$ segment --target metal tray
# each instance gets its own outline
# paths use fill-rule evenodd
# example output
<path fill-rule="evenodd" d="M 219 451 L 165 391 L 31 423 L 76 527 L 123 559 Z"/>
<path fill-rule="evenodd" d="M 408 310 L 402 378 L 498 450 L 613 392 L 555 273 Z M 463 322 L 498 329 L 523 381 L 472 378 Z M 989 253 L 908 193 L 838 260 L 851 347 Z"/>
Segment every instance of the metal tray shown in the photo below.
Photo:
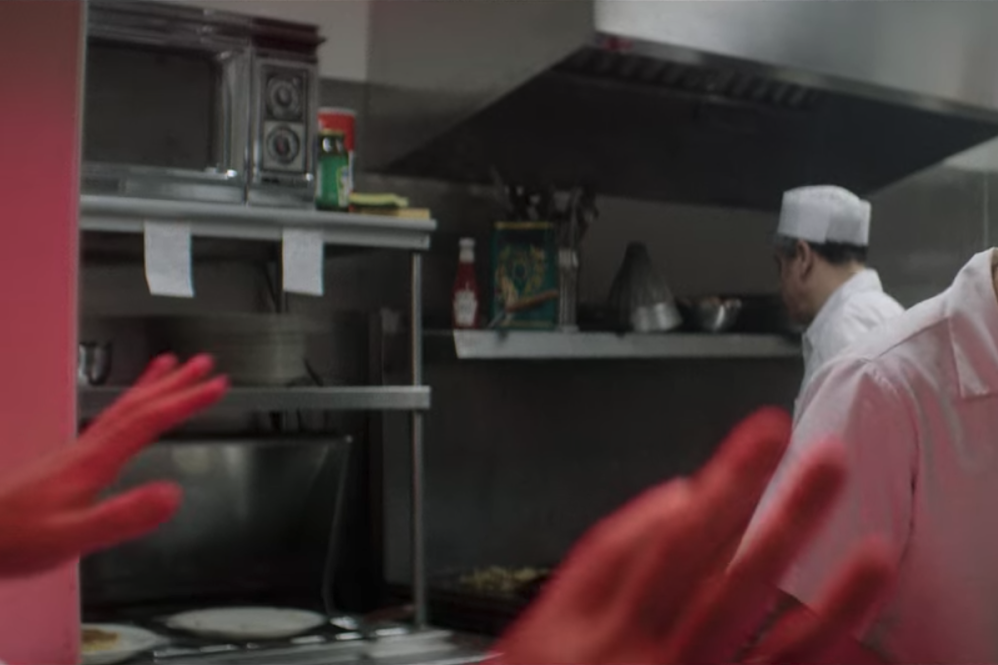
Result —
<path fill-rule="evenodd" d="M 523 612 L 539 593 L 548 576 L 544 576 L 534 584 L 527 584 L 515 593 L 485 592 L 473 590 L 460 582 L 461 578 L 472 571 L 466 570 L 435 575 L 429 581 L 429 605 L 431 622 L 436 625 L 479 634 L 498 636 Z M 391 585 L 388 590 L 394 595 L 404 598 L 411 598 L 411 588 L 407 585 Z M 552 571 L 554 566 L 535 566 Z"/>

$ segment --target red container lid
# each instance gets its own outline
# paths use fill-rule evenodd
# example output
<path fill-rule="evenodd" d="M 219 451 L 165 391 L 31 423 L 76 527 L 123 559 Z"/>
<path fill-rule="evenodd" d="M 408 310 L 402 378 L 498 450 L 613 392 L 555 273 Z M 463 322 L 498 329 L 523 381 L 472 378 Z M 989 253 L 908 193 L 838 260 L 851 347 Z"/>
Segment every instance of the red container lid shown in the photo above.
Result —
<path fill-rule="evenodd" d="M 324 107 L 319 109 L 318 117 L 319 129 L 329 131 L 338 131 L 344 133 L 345 145 L 346 149 L 351 152 L 354 150 L 356 112 L 351 109 L 328 107 Z"/>

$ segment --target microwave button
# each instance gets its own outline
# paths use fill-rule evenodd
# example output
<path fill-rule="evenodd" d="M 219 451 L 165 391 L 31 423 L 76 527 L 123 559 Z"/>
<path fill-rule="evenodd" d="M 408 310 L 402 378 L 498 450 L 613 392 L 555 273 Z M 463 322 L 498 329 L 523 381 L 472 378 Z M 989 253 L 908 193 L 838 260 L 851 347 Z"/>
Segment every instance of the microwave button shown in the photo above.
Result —
<path fill-rule="evenodd" d="M 284 120 L 302 120 L 302 101 L 301 80 L 298 76 L 278 75 L 271 75 L 268 80 L 267 87 L 267 105 L 268 115 L 271 119 Z"/>
<path fill-rule="evenodd" d="M 271 156 L 281 163 L 286 164 L 294 160 L 300 148 L 298 140 L 295 134 L 286 128 L 279 128 L 270 135 L 268 144 L 270 148 Z"/>
<path fill-rule="evenodd" d="M 265 145 L 263 165 L 264 170 L 297 171 L 302 171 L 304 167 L 303 136 L 305 128 L 281 123 L 266 123 L 265 130 Z"/>

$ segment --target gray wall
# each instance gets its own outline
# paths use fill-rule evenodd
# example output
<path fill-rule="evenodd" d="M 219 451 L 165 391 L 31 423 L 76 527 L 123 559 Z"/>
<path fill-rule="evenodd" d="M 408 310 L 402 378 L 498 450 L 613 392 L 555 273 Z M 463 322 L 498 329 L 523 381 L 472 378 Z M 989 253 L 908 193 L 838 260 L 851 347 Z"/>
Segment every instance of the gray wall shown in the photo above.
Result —
<path fill-rule="evenodd" d="M 907 307 L 943 291 L 971 255 L 992 244 L 995 237 L 996 203 L 988 193 L 995 191 L 995 174 L 940 166 L 915 175 L 880 192 L 872 200 L 874 207 L 874 222 L 872 227 L 870 260 L 880 271 L 888 290 Z"/>

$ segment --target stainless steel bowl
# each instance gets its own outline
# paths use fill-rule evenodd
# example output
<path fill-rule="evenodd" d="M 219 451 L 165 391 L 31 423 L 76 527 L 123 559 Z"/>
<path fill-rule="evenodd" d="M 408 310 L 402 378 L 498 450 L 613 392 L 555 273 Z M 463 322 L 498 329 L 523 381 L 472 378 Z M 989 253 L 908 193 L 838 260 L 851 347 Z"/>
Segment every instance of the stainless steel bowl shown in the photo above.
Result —
<path fill-rule="evenodd" d="M 703 331 L 713 333 L 720 333 L 730 330 L 734 325 L 742 308 L 741 300 L 733 298 L 724 299 L 715 297 L 697 299 L 692 304 L 693 317 L 697 328 Z"/>

